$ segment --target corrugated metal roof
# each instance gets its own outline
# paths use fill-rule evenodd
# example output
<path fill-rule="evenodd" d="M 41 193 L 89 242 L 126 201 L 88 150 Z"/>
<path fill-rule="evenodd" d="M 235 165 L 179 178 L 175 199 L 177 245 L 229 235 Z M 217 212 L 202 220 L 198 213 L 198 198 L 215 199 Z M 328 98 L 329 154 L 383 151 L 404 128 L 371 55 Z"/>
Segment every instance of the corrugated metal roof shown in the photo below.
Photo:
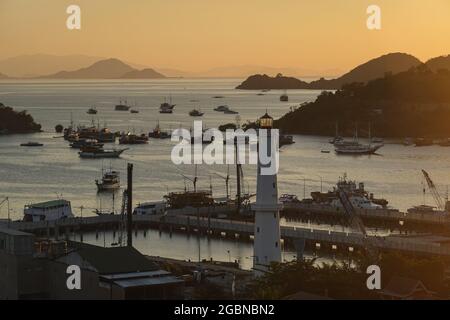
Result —
<path fill-rule="evenodd" d="M 120 280 L 114 281 L 115 284 L 123 288 L 138 287 L 146 286 L 159 285 L 163 285 L 181 283 L 184 281 L 173 276 L 166 276 L 164 277 L 143 278 Z"/>
<path fill-rule="evenodd" d="M 154 271 L 142 272 L 127 273 L 108 275 L 102 275 L 101 277 L 105 279 L 113 280 L 130 279 L 136 278 L 151 277 L 156 277 L 161 276 L 170 275 L 170 272 L 163 270 L 158 270 Z"/>
<path fill-rule="evenodd" d="M 59 200 L 53 200 L 39 203 L 33 204 L 28 205 L 28 207 L 33 208 L 43 208 L 59 206 L 69 204 L 70 202 L 66 200 L 62 199 L 57 199 Z"/>
<path fill-rule="evenodd" d="M 34 234 L 27 233 L 17 230 L 13 229 L 3 228 L 0 227 L 0 233 L 5 234 L 16 236 L 28 236 L 32 237 L 33 235 Z"/>
<path fill-rule="evenodd" d="M 104 275 L 120 274 L 151 271 L 155 271 L 159 269 L 157 265 L 150 261 L 137 250 L 132 247 L 119 247 L 105 248 L 86 244 L 76 243 L 71 244 L 77 249 L 77 253 L 97 270 L 99 274 Z"/>

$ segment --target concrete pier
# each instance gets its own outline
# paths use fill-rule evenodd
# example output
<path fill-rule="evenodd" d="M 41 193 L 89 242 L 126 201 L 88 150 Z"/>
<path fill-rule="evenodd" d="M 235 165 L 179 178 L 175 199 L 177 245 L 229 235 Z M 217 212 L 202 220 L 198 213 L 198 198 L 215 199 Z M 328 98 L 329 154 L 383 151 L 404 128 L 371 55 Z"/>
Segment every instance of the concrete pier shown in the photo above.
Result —
<path fill-rule="evenodd" d="M 172 232 L 192 232 L 194 227 L 205 234 L 210 230 L 210 236 L 225 234 L 237 234 L 240 239 L 251 239 L 254 232 L 254 224 L 249 222 L 201 217 L 192 221 L 193 217 L 182 215 L 169 216 L 153 215 L 133 216 L 133 225 L 140 229 L 151 228 L 158 230 L 162 224 L 165 230 L 172 230 Z M 336 245 L 338 250 L 346 250 L 364 247 L 365 242 L 363 236 L 358 233 L 316 229 L 301 227 L 281 226 L 281 238 L 286 241 L 294 241 L 302 238 L 308 243 L 318 244 L 323 247 L 330 245 Z M 47 222 L 10 222 L 10 228 L 40 234 L 53 231 L 54 236 L 58 233 L 55 229 L 76 227 L 82 223 L 83 231 L 113 230 L 119 226 L 122 218 L 118 215 L 108 215 L 90 217 L 76 218 Z M 373 245 L 381 250 L 389 251 L 389 250 L 428 255 L 434 255 L 450 257 L 450 246 L 445 245 L 445 241 L 449 242 L 450 238 L 413 237 L 386 236 L 388 237 L 372 237 Z M 190 230 L 186 228 L 192 223 Z"/>

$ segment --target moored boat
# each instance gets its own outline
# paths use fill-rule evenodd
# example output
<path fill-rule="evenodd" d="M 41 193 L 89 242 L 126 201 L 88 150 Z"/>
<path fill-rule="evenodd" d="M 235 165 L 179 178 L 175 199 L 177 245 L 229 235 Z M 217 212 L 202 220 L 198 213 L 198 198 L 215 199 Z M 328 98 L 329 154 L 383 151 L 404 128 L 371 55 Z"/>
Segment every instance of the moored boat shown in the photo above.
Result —
<path fill-rule="evenodd" d="M 195 117 L 200 117 L 204 115 L 204 113 L 196 109 L 194 109 L 190 111 L 189 114 L 190 116 Z"/>
<path fill-rule="evenodd" d="M 83 147 L 99 147 L 99 148 L 103 147 L 104 144 L 103 143 L 99 143 L 97 140 L 93 139 L 78 139 L 70 144 L 71 149 L 72 148 L 79 149 Z"/>
<path fill-rule="evenodd" d="M 213 109 L 215 110 L 213 111 L 224 112 L 229 110 L 229 107 L 226 105 L 223 105 L 219 106 Z"/>
<path fill-rule="evenodd" d="M 153 129 L 154 130 L 147 135 L 151 138 L 160 139 L 167 139 L 171 138 L 171 134 L 168 132 L 162 131 L 160 127 L 159 122 L 158 122 L 156 127 Z"/>
<path fill-rule="evenodd" d="M 414 140 L 414 143 L 416 147 L 428 146 L 432 146 L 433 144 L 433 140 L 429 138 L 418 138 Z"/>
<path fill-rule="evenodd" d="M 87 112 L 89 114 L 93 115 L 98 113 L 98 112 L 95 107 L 91 107 L 93 108 L 89 108 Z"/>
<path fill-rule="evenodd" d="M 280 96 L 280 101 L 283 102 L 288 102 L 289 100 L 289 98 L 287 94 L 286 93 Z"/>
<path fill-rule="evenodd" d="M 101 181 L 97 180 L 95 180 L 95 182 L 99 192 L 104 191 L 112 191 L 116 190 L 120 188 L 120 173 L 116 171 L 110 170 L 107 171 L 103 173 Z"/>
<path fill-rule="evenodd" d="M 296 142 L 293 140 L 293 136 L 287 135 L 280 135 L 279 140 L 279 146 L 281 147 L 285 145 L 288 145 L 293 144 Z"/>
<path fill-rule="evenodd" d="M 83 147 L 79 153 L 80 158 L 88 158 L 92 159 L 99 158 L 118 158 L 123 152 L 127 150 L 128 149 L 114 149 L 106 150 L 102 148 L 84 147 Z"/>
<path fill-rule="evenodd" d="M 367 145 L 360 144 L 356 145 L 338 146 L 334 149 L 337 154 L 350 155 L 364 155 L 373 154 L 383 146 L 382 144 L 372 145 Z"/>
<path fill-rule="evenodd" d="M 74 138 L 75 138 L 72 142 L 75 140 L 82 139 L 89 139 L 96 140 L 99 142 L 106 143 L 110 143 L 115 142 L 116 137 L 115 133 L 111 132 L 108 128 L 102 128 L 94 126 L 90 126 L 92 127 L 79 127 L 77 131 L 71 135 L 75 134 Z"/>
<path fill-rule="evenodd" d="M 163 113 L 169 114 L 173 113 L 173 110 L 176 105 L 174 104 L 172 104 L 172 99 L 170 96 L 169 101 L 170 102 L 167 102 L 167 98 L 163 99 L 165 100 L 160 106 L 160 111 L 158 112 Z"/>
<path fill-rule="evenodd" d="M 280 202 L 289 207 L 291 205 L 295 208 L 302 210 L 327 210 L 335 212 L 337 210 L 343 209 L 343 207 L 338 194 L 340 190 L 345 191 L 353 207 L 358 210 L 393 210 L 388 208 L 388 200 L 380 198 L 375 198 L 373 193 L 370 193 L 365 190 L 364 182 L 357 183 L 353 180 L 348 180 L 344 173 L 344 177 L 340 177 L 333 189 L 327 192 L 311 192 L 311 198 L 299 201 L 295 195 L 282 195 L 280 198 Z"/>
<path fill-rule="evenodd" d="M 39 203 L 25 205 L 24 210 L 24 216 L 23 220 L 28 222 L 51 221 L 63 219 L 73 217 L 73 215 L 70 202 L 66 200 L 62 199 L 50 201 Z"/>
<path fill-rule="evenodd" d="M 147 202 L 138 204 L 138 206 L 133 210 L 133 214 L 136 215 L 149 215 L 164 214 L 167 208 L 167 203 L 164 201 L 156 201 L 152 202 Z"/>
<path fill-rule="evenodd" d="M 119 139 L 119 143 L 122 144 L 144 144 L 148 143 L 148 137 L 144 134 L 138 135 L 130 133 L 126 133 L 128 134 L 122 134 L 120 138 Z"/>
<path fill-rule="evenodd" d="M 126 99 L 123 103 L 122 100 L 120 100 L 119 105 L 118 103 L 115 107 L 115 111 L 129 111 L 131 108 L 132 107 L 128 105 Z"/>
<path fill-rule="evenodd" d="M 42 147 L 43 145 L 42 143 L 36 142 L 26 142 L 28 143 L 24 143 L 20 144 L 20 146 L 29 147 Z"/>

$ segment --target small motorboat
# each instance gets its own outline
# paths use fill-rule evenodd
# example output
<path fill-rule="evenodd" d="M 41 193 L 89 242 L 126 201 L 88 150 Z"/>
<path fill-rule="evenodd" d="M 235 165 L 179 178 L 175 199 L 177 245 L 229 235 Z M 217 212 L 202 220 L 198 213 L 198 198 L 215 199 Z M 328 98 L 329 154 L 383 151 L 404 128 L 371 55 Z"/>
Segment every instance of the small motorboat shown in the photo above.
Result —
<path fill-rule="evenodd" d="M 42 147 L 43 145 L 42 143 L 34 142 L 26 142 L 28 143 L 24 143 L 20 144 L 20 146 L 27 147 Z"/>
<path fill-rule="evenodd" d="M 195 117 L 200 117 L 204 115 L 204 113 L 196 109 L 194 109 L 190 111 L 189 114 L 190 116 Z"/>
<path fill-rule="evenodd" d="M 213 111 L 224 112 L 229 110 L 229 107 L 226 105 L 223 105 L 219 106 L 213 109 L 215 110 Z"/>
<path fill-rule="evenodd" d="M 130 113 L 135 114 L 139 113 L 139 110 L 133 109 L 132 110 L 131 108 Z"/>
<path fill-rule="evenodd" d="M 293 144 L 296 142 L 293 140 L 293 136 L 287 135 L 280 135 L 279 140 L 279 146 L 281 147 L 285 145 L 288 145 Z"/>
<path fill-rule="evenodd" d="M 92 114 L 93 115 L 98 113 L 98 112 L 95 107 L 91 107 L 93 108 L 89 108 L 87 112 L 88 114 Z"/>

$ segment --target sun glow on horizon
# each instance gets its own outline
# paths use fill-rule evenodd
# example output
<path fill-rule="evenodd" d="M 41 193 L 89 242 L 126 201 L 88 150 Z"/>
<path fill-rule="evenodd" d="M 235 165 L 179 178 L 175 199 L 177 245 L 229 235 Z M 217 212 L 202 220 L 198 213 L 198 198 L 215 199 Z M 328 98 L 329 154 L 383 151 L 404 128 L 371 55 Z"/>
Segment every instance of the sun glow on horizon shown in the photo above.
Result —
<path fill-rule="evenodd" d="M 308 1 L 288 0 L 232 0 L 228 1 L 210 0 L 156 0 L 148 1 L 130 0 L 125 2 L 102 0 L 37 0 L 0 0 L 0 41 L 3 45 L 0 59 L 25 54 L 46 53 L 60 55 L 81 54 L 103 57 L 115 57 L 128 61 L 152 67 L 167 67 L 190 71 L 198 71 L 227 66 L 257 65 L 277 67 L 296 67 L 304 73 L 326 74 L 345 71 L 369 59 L 391 52 L 402 52 L 409 53 L 424 61 L 430 58 L 450 53 L 450 44 L 447 40 L 450 30 L 448 15 L 450 4 L 447 0 L 424 1 L 354 0 L 341 1 L 327 0 Z M 366 28 L 366 8 L 372 4 L 380 5 L 382 12 L 382 30 L 371 31 Z M 81 7 L 82 21 L 81 30 L 69 30 L 65 27 L 66 9 L 72 3 Z"/>

